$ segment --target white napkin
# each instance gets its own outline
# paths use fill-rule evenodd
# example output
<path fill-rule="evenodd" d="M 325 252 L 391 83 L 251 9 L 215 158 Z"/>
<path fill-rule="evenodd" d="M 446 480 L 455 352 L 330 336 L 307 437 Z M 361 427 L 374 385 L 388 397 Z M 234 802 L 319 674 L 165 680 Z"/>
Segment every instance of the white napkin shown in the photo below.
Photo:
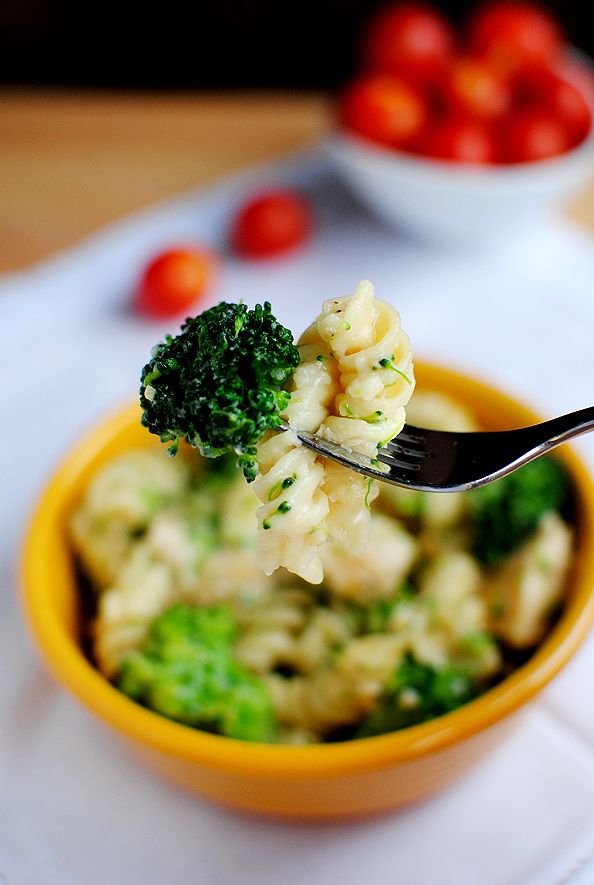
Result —
<path fill-rule="evenodd" d="M 45 675 L 27 637 L 17 602 L 17 555 L 25 522 L 40 487 L 70 443 L 106 409 L 136 395 L 139 371 L 153 343 L 177 325 L 144 323 L 127 309 L 127 296 L 146 258 L 167 245 L 199 240 L 221 250 L 229 216 L 239 199 L 261 184 L 294 183 L 312 194 L 318 226 L 313 243 L 299 253 L 278 261 L 250 263 L 227 256 L 212 299 L 271 300 L 277 316 L 298 334 L 324 298 L 349 293 L 361 278 L 373 279 L 378 296 L 396 303 L 417 355 L 472 371 L 530 402 L 547 417 L 592 403 L 594 388 L 594 249 L 589 237 L 562 220 L 548 220 L 523 238 L 479 254 L 430 251 L 377 225 L 348 197 L 319 156 L 312 152 L 238 177 L 200 194 L 190 195 L 136 215 L 34 269 L 0 280 L 0 374 L 2 384 L 0 583 L 2 614 L 0 625 L 0 882 L 10 885 L 278 885 L 382 882 L 421 885 L 550 885 L 594 882 L 594 704 L 591 687 L 594 664 L 593 638 L 546 693 L 525 713 L 514 735 L 474 772 L 426 804 L 369 822 L 337 825 L 293 825 L 252 819 L 213 807 L 156 779 L 131 758 L 116 739 Z M 594 465 L 594 439 L 586 438 L 577 445 Z"/>

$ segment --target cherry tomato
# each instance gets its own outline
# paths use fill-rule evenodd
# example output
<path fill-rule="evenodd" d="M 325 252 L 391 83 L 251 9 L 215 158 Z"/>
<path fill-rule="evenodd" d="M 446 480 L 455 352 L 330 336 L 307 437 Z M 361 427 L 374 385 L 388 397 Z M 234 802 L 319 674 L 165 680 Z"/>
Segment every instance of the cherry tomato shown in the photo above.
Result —
<path fill-rule="evenodd" d="M 453 32 L 448 22 L 439 12 L 422 3 L 406 3 L 392 5 L 381 11 L 372 19 L 363 47 L 364 61 L 371 69 L 395 75 L 404 75 L 420 82 L 433 77 L 452 53 L 454 42 Z"/>
<path fill-rule="evenodd" d="M 497 162 L 498 156 L 496 141 L 490 127 L 483 122 L 475 120 L 451 118 L 438 123 L 429 131 L 419 147 L 419 152 L 427 156 L 450 161 L 473 164 L 488 164 Z"/>
<path fill-rule="evenodd" d="M 495 0 L 480 7 L 471 17 L 469 24 L 469 34 L 471 49 L 475 52 L 485 56 L 503 71 L 515 71 L 525 66 L 536 65 L 550 65 L 558 58 L 563 46 L 563 39 L 561 31 L 555 19 L 543 7 L 527 2 L 513 2 L 513 0 Z"/>
<path fill-rule="evenodd" d="M 586 100 L 576 86 L 551 71 L 544 69 L 533 69 L 518 76 L 517 89 L 517 96 L 519 104 L 528 107 L 537 107 L 558 117 L 567 125 L 573 145 L 582 141 L 589 131 L 592 121 L 592 116 L 590 108 Z"/>
<path fill-rule="evenodd" d="M 468 57 L 460 57 L 451 62 L 443 79 L 441 91 L 446 103 L 453 112 L 481 120 L 493 120 L 504 115 L 510 107 L 511 93 L 507 80 L 496 70 L 488 65 L 485 61 Z"/>
<path fill-rule="evenodd" d="M 231 239 L 234 250 L 246 258 L 263 258 L 280 254 L 296 247 L 306 240 L 310 234 L 312 226 L 311 212 L 308 203 L 300 194 L 287 189 L 270 191 L 259 195 L 247 202 L 240 210 L 232 226 Z"/>
<path fill-rule="evenodd" d="M 167 318 L 188 310 L 205 292 L 214 268 L 214 258 L 208 251 L 183 248 L 178 248 L 163 252 L 150 262 L 143 274 L 135 294 L 134 303 L 137 310 L 141 313 L 154 318 Z"/>
<path fill-rule="evenodd" d="M 511 116 L 503 131 L 502 140 L 502 152 L 503 160 L 510 163 L 530 162 L 544 159 L 558 155 L 568 150 L 572 145 L 571 137 L 567 127 L 559 117 L 548 112 L 536 109 L 527 109 Z"/>
<path fill-rule="evenodd" d="M 376 142 L 397 147 L 407 146 L 417 137 L 427 122 L 427 111 L 420 93 L 411 86 L 399 79 L 381 74 L 373 74 L 356 81 L 345 90 L 340 106 L 340 115 L 345 126 Z"/>

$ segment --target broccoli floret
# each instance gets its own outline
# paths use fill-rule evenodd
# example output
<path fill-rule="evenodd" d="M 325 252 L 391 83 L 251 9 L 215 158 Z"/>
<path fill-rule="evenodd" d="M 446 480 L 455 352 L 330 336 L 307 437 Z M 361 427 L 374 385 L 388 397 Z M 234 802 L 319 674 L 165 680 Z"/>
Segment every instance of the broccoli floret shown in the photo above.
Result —
<path fill-rule="evenodd" d="M 246 305 L 223 302 L 193 318 L 187 319 L 176 337 L 168 336 L 153 348 L 152 358 L 142 371 L 140 398 L 143 424 L 164 442 L 171 441 L 170 452 L 175 453 L 181 437 L 208 457 L 216 457 L 225 453 L 235 453 L 248 483 L 257 476 L 256 445 L 265 432 L 279 425 L 281 413 L 288 404 L 290 393 L 281 388 L 301 361 L 291 333 L 277 321 L 268 302 L 251 310 Z"/>
<path fill-rule="evenodd" d="M 410 654 L 407 654 L 395 671 L 377 705 L 367 717 L 357 731 L 356 737 L 367 737 L 397 730 L 417 724 L 447 713 L 468 702 L 479 693 L 479 687 L 467 667 L 450 664 L 438 669 L 418 661 Z"/>
<path fill-rule="evenodd" d="M 120 690 L 137 701 L 174 720 L 239 739 L 266 742 L 274 741 L 276 734 L 276 720 L 271 701 L 264 683 L 233 658 L 232 645 L 236 632 L 232 612 L 225 606 L 195 608 L 179 602 L 152 622 L 146 643 L 141 650 L 132 652 L 124 659 L 116 681 Z"/>
<path fill-rule="evenodd" d="M 224 606 L 197 608 L 181 603 L 171 607 L 153 621 L 145 647 L 145 652 L 168 660 L 179 659 L 192 654 L 196 646 L 206 646 L 211 648 L 230 647 L 235 638 L 236 629 L 232 614 L 228 608 Z"/>
<path fill-rule="evenodd" d="M 228 488 L 236 478 L 238 473 L 237 462 L 237 457 L 233 454 L 226 454 L 219 457 L 206 459 L 202 462 L 204 469 L 200 476 L 200 487 L 207 487 L 209 491 L 217 492 Z"/>
<path fill-rule="evenodd" d="M 505 477 L 468 493 L 468 497 L 473 537 L 473 552 L 481 562 L 488 566 L 497 565 L 510 553 L 522 545 L 535 531 L 543 515 L 548 511 L 561 509 L 567 500 L 569 489 L 569 484 L 566 472 L 558 462 L 550 458 L 543 457 L 528 464 Z"/>

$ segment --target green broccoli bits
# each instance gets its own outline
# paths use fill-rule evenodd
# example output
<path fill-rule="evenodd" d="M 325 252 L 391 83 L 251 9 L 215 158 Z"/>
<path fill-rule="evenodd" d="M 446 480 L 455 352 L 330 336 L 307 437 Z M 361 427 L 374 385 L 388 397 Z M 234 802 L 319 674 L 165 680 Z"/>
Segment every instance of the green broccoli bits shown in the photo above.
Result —
<path fill-rule="evenodd" d="M 170 452 L 174 454 L 182 437 L 209 458 L 226 453 L 235 453 L 248 483 L 259 473 L 255 447 L 265 432 L 281 423 L 280 413 L 287 407 L 291 394 L 282 387 L 300 362 L 291 332 L 277 321 L 268 302 L 250 309 L 246 305 L 222 302 L 195 317 L 187 319 L 176 337 L 169 336 L 153 348 L 151 361 L 142 369 L 140 401 L 143 410 L 142 423 L 164 442 L 171 441 Z"/>
<path fill-rule="evenodd" d="M 400 729 L 426 721 L 449 712 L 471 700 L 480 691 L 468 668 L 462 666 L 450 664 L 438 669 L 418 661 L 410 654 L 407 654 L 394 673 L 377 705 L 368 716 L 357 731 L 356 737 L 368 737 Z"/>
<path fill-rule="evenodd" d="M 390 620 L 398 607 L 411 601 L 415 595 L 415 591 L 411 584 L 405 582 L 398 587 L 394 595 L 386 599 L 377 599 L 368 604 L 365 610 L 364 615 L 365 632 L 374 633 L 382 633 L 388 631 Z"/>
<path fill-rule="evenodd" d="M 223 606 L 196 608 L 179 602 L 153 621 L 144 649 L 129 654 L 124 660 L 117 678 L 117 686 L 131 698 L 174 720 L 242 740 L 265 742 L 274 741 L 276 736 L 276 719 L 266 687 L 262 681 L 254 676 L 233 657 L 232 646 L 236 630 L 231 610 Z"/>
<path fill-rule="evenodd" d="M 552 510 L 559 511 L 567 501 L 569 490 L 568 477 L 559 462 L 543 456 L 501 479 L 468 493 L 468 497 L 473 535 L 473 552 L 481 562 L 488 566 L 497 565 L 510 553 L 522 545 L 535 531 L 542 516 Z"/>

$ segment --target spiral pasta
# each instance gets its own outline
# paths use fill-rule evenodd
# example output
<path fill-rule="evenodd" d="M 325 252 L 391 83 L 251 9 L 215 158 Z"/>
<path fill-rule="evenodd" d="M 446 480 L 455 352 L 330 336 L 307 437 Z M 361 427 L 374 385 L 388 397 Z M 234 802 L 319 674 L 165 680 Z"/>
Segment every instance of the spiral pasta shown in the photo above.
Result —
<path fill-rule="evenodd" d="M 279 722 L 286 727 L 303 729 L 318 734 L 325 734 L 338 725 L 354 723 L 361 717 L 362 709 L 350 682 L 333 669 L 328 668 L 313 673 L 312 676 L 299 676 L 288 679 L 273 673 L 265 678 Z"/>
<path fill-rule="evenodd" d="M 358 285 L 353 296 L 325 302 L 318 324 L 319 335 L 330 347 L 338 365 L 341 389 L 335 398 L 333 412 L 323 422 L 318 431 L 323 437 L 374 458 L 379 448 L 401 431 L 405 420 L 405 407 L 414 390 L 414 381 L 410 343 L 406 335 L 401 331 L 399 314 L 387 303 L 375 300 L 373 286 L 366 280 Z M 369 505 L 378 493 L 376 484 L 334 463 L 327 463 L 323 488 L 329 498 L 328 534 L 354 553 L 362 553 L 367 544 L 369 533 Z"/>
<path fill-rule="evenodd" d="M 106 588 L 112 584 L 133 548 L 135 534 L 143 531 L 163 505 L 176 499 L 188 481 L 188 468 L 183 460 L 163 459 L 158 451 L 136 451 L 126 453 L 116 460 L 108 463 L 101 469 L 88 489 L 69 526 L 71 537 L 85 568 L 98 588 Z"/>
<path fill-rule="evenodd" d="M 241 629 L 241 635 L 235 647 L 235 653 L 239 660 L 255 672 L 264 673 L 273 669 L 280 665 L 291 665 L 296 639 L 305 626 L 313 601 L 308 592 L 288 587 L 271 591 L 254 605 L 237 605 L 236 616 Z"/>
<path fill-rule="evenodd" d="M 324 466 L 312 451 L 303 447 L 293 432 L 288 432 L 270 435 L 257 447 L 261 474 L 254 484 L 254 490 L 262 503 L 257 512 L 259 531 L 259 550 L 262 568 L 268 575 L 281 565 L 311 583 L 321 583 L 323 571 L 317 548 L 327 539 L 326 520 L 329 508 L 327 496 L 322 490 Z M 291 400 L 284 414 L 285 420 L 295 429 L 316 430 L 326 415 L 338 389 L 338 373 L 328 348 L 321 343 L 312 325 L 302 336 L 299 347 L 301 361 L 292 378 Z"/>
<path fill-rule="evenodd" d="M 263 674 L 271 671 L 280 666 L 290 668 L 298 673 L 307 674 L 330 663 L 335 649 L 351 639 L 352 629 L 345 617 L 338 612 L 316 604 L 314 598 L 302 589 L 289 587 L 273 591 L 253 606 L 236 607 L 236 616 L 241 629 L 241 635 L 235 647 L 235 653 L 239 660 L 255 672 Z"/>
<path fill-rule="evenodd" d="M 304 333 L 299 342 L 301 362 L 293 376 L 291 400 L 283 416 L 293 430 L 314 431 L 328 439 L 374 458 L 379 447 L 401 431 L 405 418 L 405 407 L 414 389 L 411 348 L 407 336 L 402 332 L 398 313 L 387 303 L 375 300 L 372 284 L 363 280 L 353 295 L 325 302 L 319 317 Z M 323 580 L 323 567 L 318 548 L 330 537 L 356 554 L 365 550 L 369 535 L 369 505 L 378 493 L 374 482 L 306 450 L 292 432 L 270 436 L 257 449 L 261 473 L 254 488 L 263 505 L 258 510 L 259 547 L 265 572 L 269 574 L 281 565 L 314 584 Z"/>
<path fill-rule="evenodd" d="M 110 678 L 115 675 L 123 658 L 128 652 L 141 646 L 147 635 L 150 624 L 157 615 L 180 598 L 180 591 L 173 578 L 171 568 L 167 565 L 154 559 L 146 544 L 140 542 L 133 550 L 112 587 L 103 591 L 99 599 L 98 613 L 94 626 L 94 652 L 102 672 Z"/>
<path fill-rule="evenodd" d="M 281 565 L 311 583 L 320 583 L 324 576 L 317 548 L 327 539 L 326 520 L 329 508 L 327 496 L 321 489 L 325 469 L 312 451 L 303 447 L 291 431 L 272 436 L 258 447 L 258 452 L 261 474 L 255 484 L 255 490 L 262 503 L 257 512 L 259 531 L 259 551 L 262 568 L 268 576 Z"/>
<path fill-rule="evenodd" d="M 266 680 L 279 721 L 284 726 L 324 734 L 337 727 L 357 722 L 364 714 L 370 710 L 381 693 L 387 680 L 404 653 L 404 644 L 400 637 L 388 635 L 356 637 L 348 642 L 333 665 L 315 669 L 310 675 L 292 677 L 288 679 L 274 674 L 269 675 Z"/>

